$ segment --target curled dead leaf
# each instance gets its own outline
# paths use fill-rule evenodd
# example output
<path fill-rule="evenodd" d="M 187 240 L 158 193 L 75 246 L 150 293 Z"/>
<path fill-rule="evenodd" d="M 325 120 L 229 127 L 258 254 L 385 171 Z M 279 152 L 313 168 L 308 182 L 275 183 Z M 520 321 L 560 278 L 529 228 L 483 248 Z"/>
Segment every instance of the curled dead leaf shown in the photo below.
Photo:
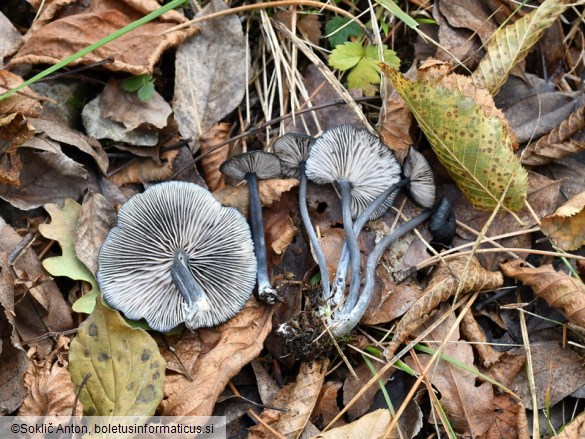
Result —
<path fill-rule="evenodd" d="M 284 211 L 284 215 L 272 215 L 266 219 L 266 234 L 272 237 L 270 240 L 272 249 L 277 255 L 281 255 L 291 243 L 296 233 L 297 229 L 294 225 L 292 220 L 288 214 Z"/>
<path fill-rule="evenodd" d="M 523 260 L 517 259 L 500 265 L 501 269 L 506 276 L 514 278 L 531 287 L 536 295 L 546 301 L 550 307 L 559 309 L 569 321 L 584 328 L 585 326 L 585 286 L 580 280 L 563 273 L 555 271 L 552 265 L 546 265 L 536 268 L 528 267 Z"/>
<path fill-rule="evenodd" d="M 174 173 L 173 163 L 179 152 L 178 150 L 171 150 L 161 154 L 163 164 L 160 166 L 155 160 L 148 158 L 138 158 L 134 160 L 127 166 L 115 174 L 111 176 L 111 181 L 118 186 L 133 183 L 143 183 L 169 179 Z"/>
<path fill-rule="evenodd" d="M 541 222 L 541 231 L 550 238 L 554 245 L 566 251 L 576 250 L 585 245 L 585 235 L 583 232 L 585 229 L 585 192 L 582 192 L 569 200 L 557 209 L 554 213 L 543 218 Z"/>
<path fill-rule="evenodd" d="M 37 115 L 41 107 L 41 97 L 35 93 L 30 88 L 26 87 L 18 93 L 4 100 L 0 101 L 0 115 L 3 115 L 11 113 L 21 113 L 25 116 L 29 116 L 33 117 Z M 0 70 L 0 95 L 19 85 L 23 82 L 22 78 L 6 70 Z"/>
<path fill-rule="evenodd" d="M 218 148 L 214 148 L 228 138 L 232 124 L 225 122 L 214 124 L 210 129 L 203 133 L 199 139 L 200 145 L 201 162 L 202 166 L 204 179 L 210 191 L 212 192 L 225 187 L 223 175 L 219 170 L 220 165 L 228 158 L 228 149 L 229 145 L 227 144 Z"/>

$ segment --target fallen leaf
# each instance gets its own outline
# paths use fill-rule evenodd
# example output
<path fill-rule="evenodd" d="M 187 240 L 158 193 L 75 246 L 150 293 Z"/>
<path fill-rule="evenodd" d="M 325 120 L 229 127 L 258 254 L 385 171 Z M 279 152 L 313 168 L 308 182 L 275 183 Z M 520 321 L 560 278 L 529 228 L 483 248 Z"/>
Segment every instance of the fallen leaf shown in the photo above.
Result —
<path fill-rule="evenodd" d="M 509 387 L 518 374 L 523 371 L 526 361 L 526 355 L 522 353 L 516 353 L 504 352 L 500 357 L 496 363 L 491 364 L 486 373 L 499 383 L 507 387 Z"/>
<path fill-rule="evenodd" d="M 4 67 L 4 59 L 16 51 L 22 43 L 23 37 L 4 14 L 0 12 L 0 68 Z"/>
<path fill-rule="evenodd" d="M 222 122 L 214 125 L 200 136 L 200 154 L 204 180 L 210 191 L 214 192 L 225 187 L 224 176 L 219 170 L 220 165 L 228 158 L 229 144 L 216 148 L 216 146 L 223 142 L 228 138 L 232 125 L 226 122 Z"/>
<path fill-rule="evenodd" d="M 244 366 L 258 355 L 262 349 L 264 340 L 272 328 L 271 322 L 273 307 L 268 307 L 251 299 L 241 312 L 227 322 L 215 328 L 203 329 L 198 330 L 202 346 L 202 351 L 190 372 L 191 380 L 180 374 L 170 374 L 166 379 L 164 388 L 165 398 L 161 403 L 160 410 L 163 416 L 210 416 L 217 399 L 230 379 L 238 373 Z"/>
<path fill-rule="evenodd" d="M 145 129 L 161 129 L 167 126 L 167 120 L 172 112 L 172 108 L 164 99 L 160 94 L 155 91 L 149 99 L 145 102 L 139 99 L 136 93 L 126 91 L 122 88 L 120 80 L 113 78 L 108 81 L 100 95 L 99 104 L 102 117 L 123 124 L 126 130 L 133 130 L 138 128 Z"/>
<path fill-rule="evenodd" d="M 128 326 L 117 311 L 110 310 L 102 304 L 100 298 L 96 303 L 94 310 L 90 316 L 80 325 L 76 336 L 71 343 L 69 358 L 69 371 L 77 392 L 87 373 L 92 374 L 80 392 L 79 399 L 83 405 L 85 416 L 152 416 L 163 396 L 163 385 L 165 377 L 165 361 L 160 355 L 155 341 L 143 329 L 133 329 Z"/>
<path fill-rule="evenodd" d="M 111 181 L 118 186 L 121 186 L 132 183 L 145 183 L 169 179 L 173 175 L 174 171 L 173 163 L 179 152 L 178 150 L 170 150 L 161 154 L 162 162 L 160 166 L 155 160 L 148 158 L 138 158 L 134 160 L 128 165 L 110 177 Z"/>
<path fill-rule="evenodd" d="M 473 346 L 477 353 L 484 367 L 488 368 L 499 361 L 503 353 L 495 350 L 490 344 L 483 330 L 472 314 L 473 313 L 468 312 L 463 317 L 460 328 L 463 338 L 468 341 L 474 342 Z"/>
<path fill-rule="evenodd" d="M 24 44 L 11 61 L 10 66 L 21 64 L 55 64 L 153 11 L 161 7 L 154 1 L 131 2 L 120 0 L 97 0 L 90 2 L 88 9 L 81 9 L 80 13 L 65 14 L 41 27 L 32 28 Z M 177 11 L 169 11 L 161 17 L 143 25 L 100 48 L 72 62 L 68 65 L 89 64 L 98 62 L 105 58 L 112 57 L 114 62 L 102 66 L 112 71 L 123 71 L 136 75 L 151 74 L 162 53 L 169 48 L 179 45 L 188 37 L 197 33 L 198 28 L 194 26 L 164 34 L 166 31 L 187 20 Z"/>
<path fill-rule="evenodd" d="M 582 233 L 585 228 L 585 191 L 568 200 L 552 214 L 547 216 L 541 220 L 541 231 L 550 238 L 553 244 L 563 250 L 568 251 L 577 250 L 585 244 L 585 235 Z"/>
<path fill-rule="evenodd" d="M 413 115 L 404 100 L 398 97 L 397 92 L 395 97 L 393 92 L 386 100 L 383 110 L 384 112 L 380 124 L 380 136 L 383 142 L 387 145 L 394 151 L 409 148 L 414 142 L 411 133 L 413 125 Z"/>
<path fill-rule="evenodd" d="M 343 383 L 339 381 L 326 381 L 323 385 L 311 419 L 313 423 L 323 427 L 329 424 L 340 412 L 340 408 L 337 401 L 338 399 L 338 394 L 343 385 Z M 346 424 L 343 419 L 339 419 L 333 424 L 332 428 L 340 427 Z"/>
<path fill-rule="evenodd" d="M 66 198 L 63 209 L 54 204 L 46 204 L 45 208 L 52 218 L 51 223 L 39 225 L 39 231 L 46 238 L 56 240 L 59 244 L 62 251 L 62 255 L 45 259 L 42 264 L 48 272 L 55 276 L 64 276 L 74 280 L 81 280 L 91 284 L 91 291 L 76 302 L 73 306 L 74 311 L 79 312 L 92 313 L 99 289 L 96 279 L 92 273 L 78 258 L 75 251 L 75 245 L 76 229 L 81 210 L 81 206 L 73 200 Z"/>
<path fill-rule="evenodd" d="M 177 336 L 172 335 L 168 336 L 160 333 L 155 336 L 162 356 L 165 360 L 167 369 L 184 375 L 190 379 L 190 373 L 193 369 L 200 354 L 202 349 L 201 342 L 198 331 L 192 331 L 184 330 L 181 335 Z"/>
<path fill-rule="evenodd" d="M 272 249 L 277 255 L 281 255 L 291 243 L 296 233 L 297 229 L 290 218 L 288 210 L 280 209 L 271 209 L 270 214 L 266 219 L 265 226 L 266 239 Z"/>
<path fill-rule="evenodd" d="M 486 210 L 492 210 L 503 197 L 503 206 L 509 209 L 517 210 L 523 207 L 526 196 L 528 175 L 512 152 L 517 146 L 516 140 L 501 111 L 495 107 L 492 97 L 487 91 L 477 88 L 470 78 L 455 74 L 448 74 L 448 66 L 431 61 L 419 68 L 416 82 L 409 81 L 396 70 L 384 65 L 382 67 L 384 73 L 410 108 L 433 148 L 439 159 L 474 208 Z"/>
<path fill-rule="evenodd" d="M 266 405 L 270 405 L 278 393 L 280 388 L 276 382 L 262 364 L 259 360 L 252 360 L 250 363 L 255 375 L 261 402 Z"/>
<path fill-rule="evenodd" d="M 302 36 L 313 44 L 318 46 L 322 36 L 320 27 L 319 16 L 315 14 L 300 14 L 296 13 L 296 27 Z M 292 31 L 292 25 L 293 11 L 278 10 L 273 14 L 272 18 L 285 24 L 288 29 Z"/>
<path fill-rule="evenodd" d="M 294 438 L 299 437 L 308 421 L 312 411 L 317 401 L 329 363 L 329 358 L 308 363 L 301 363 L 300 369 L 295 382 L 288 385 L 278 393 L 270 405 L 277 407 L 286 407 L 287 411 L 283 412 L 265 408 L 260 417 L 277 432 L 288 438 Z M 267 431 L 263 425 L 261 424 L 249 429 L 251 438 L 271 437 L 271 432 Z"/>
<path fill-rule="evenodd" d="M 247 86 L 246 73 L 249 69 L 249 60 L 246 53 L 246 44 L 240 19 L 235 15 L 228 15 L 223 17 L 201 23 L 201 33 L 195 38 L 189 39 L 178 48 L 175 63 L 175 91 L 172 105 L 181 136 L 194 140 L 194 153 L 199 147 L 199 137 L 240 104 Z M 222 0 L 213 0 L 195 16 L 199 17 L 228 8 Z"/>
<path fill-rule="evenodd" d="M 561 432 L 556 435 L 551 437 L 551 439 L 572 439 L 576 438 L 585 437 L 585 412 L 583 412 L 576 416 L 570 423 L 566 424 Z"/>
<path fill-rule="evenodd" d="M 519 425 L 521 415 L 525 410 L 523 404 L 507 394 L 501 394 L 494 397 L 492 401 L 495 409 L 495 418 L 493 423 L 487 431 L 482 435 L 478 439 L 516 439 L 521 437 Z"/>
<path fill-rule="evenodd" d="M 41 97 L 35 93 L 30 88 L 26 87 L 20 91 L 20 92 L 1 101 L 0 102 L 0 115 L 5 115 L 11 113 L 21 113 L 25 116 L 30 116 L 30 117 L 38 115 L 41 107 Z M 22 78 L 6 70 L 0 70 L 0 95 L 19 85 L 23 82 Z"/>
<path fill-rule="evenodd" d="M 474 256 L 470 261 L 466 255 L 452 260 L 441 266 L 433 275 L 422 295 L 403 316 L 394 331 L 394 337 L 384 354 L 387 360 L 391 360 L 400 345 L 408 337 L 428 319 L 430 314 L 440 303 L 445 301 L 457 293 L 460 295 L 475 291 L 493 290 L 503 285 L 503 275 L 499 272 L 491 272 L 484 269 Z"/>
<path fill-rule="evenodd" d="M 473 74 L 472 78 L 479 88 L 486 89 L 495 96 L 506 81 L 511 70 L 526 57 L 531 48 L 535 45 L 542 36 L 545 30 L 552 25 L 555 21 L 569 6 L 567 0 L 545 0 L 537 9 L 511 24 L 499 28 L 492 36 L 486 47 L 486 55 Z"/>
<path fill-rule="evenodd" d="M 0 118 L 0 153 L 14 153 L 18 147 L 27 141 L 34 135 L 34 127 L 30 124 L 25 116 L 21 113 L 12 113 Z"/>
<path fill-rule="evenodd" d="M 71 377 L 67 369 L 68 363 L 66 356 L 69 350 L 69 339 L 61 335 L 57 347 L 49 357 L 41 361 L 34 360 L 30 361 L 29 366 L 24 377 L 24 382 L 29 392 L 19 411 L 19 416 L 70 416 L 72 412 L 75 398 L 75 388 L 72 382 Z M 81 413 L 84 409 L 78 400 L 77 412 Z"/>
<path fill-rule="evenodd" d="M 362 391 L 365 384 L 373 377 L 373 373 L 366 363 L 363 362 L 354 368 L 356 378 L 352 374 L 347 376 L 344 382 L 343 391 L 343 404 L 347 406 L 352 399 L 356 396 L 356 394 Z M 376 382 L 364 391 L 358 400 L 348 408 L 347 412 L 351 421 L 353 421 L 368 412 L 374 400 L 375 395 L 380 389 L 380 385 Z M 380 376 L 380 380 L 385 384 L 394 370 L 389 370 Z M 377 362 L 371 362 L 378 372 L 384 365 Z"/>
<path fill-rule="evenodd" d="M 116 214 L 113 208 L 100 193 L 90 192 L 84 198 L 79 214 L 75 231 L 75 253 L 77 257 L 92 273 L 95 276 L 97 272 L 99 251 L 109 231 L 116 224 Z"/>
<path fill-rule="evenodd" d="M 536 391 L 538 410 L 548 407 L 552 407 L 585 384 L 585 373 L 580 356 L 575 352 L 568 349 L 563 349 L 557 341 L 531 343 L 532 366 Z M 509 388 L 521 397 L 527 409 L 534 410 L 532 403 L 532 397 L 526 373 L 521 373 L 515 379 Z M 523 348 L 515 348 L 513 353 L 522 353 Z"/>
<path fill-rule="evenodd" d="M 581 281 L 561 272 L 558 272 L 549 264 L 534 268 L 526 265 L 524 261 L 520 259 L 516 259 L 501 265 L 501 269 L 506 276 L 514 278 L 531 287 L 536 295 L 546 301 L 550 307 L 559 309 L 569 321 L 584 328 L 585 326 L 585 286 Z"/>
<path fill-rule="evenodd" d="M 344 426 L 336 428 L 313 437 L 312 439 L 336 439 L 359 438 L 379 439 L 383 437 L 389 439 L 395 439 L 397 436 L 395 431 L 391 432 L 389 437 L 384 434 L 387 427 L 390 423 L 392 419 L 389 409 L 379 409 L 362 417 L 358 420 Z"/>

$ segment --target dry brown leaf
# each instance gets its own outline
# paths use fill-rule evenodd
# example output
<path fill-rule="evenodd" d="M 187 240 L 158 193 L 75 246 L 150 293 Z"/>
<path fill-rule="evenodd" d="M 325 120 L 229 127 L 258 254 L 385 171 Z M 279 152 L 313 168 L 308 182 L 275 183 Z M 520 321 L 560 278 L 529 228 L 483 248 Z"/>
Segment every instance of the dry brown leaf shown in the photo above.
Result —
<path fill-rule="evenodd" d="M 282 193 L 290 191 L 294 187 L 298 185 L 298 180 L 294 179 L 272 179 L 268 180 L 259 181 L 259 189 L 262 205 L 266 207 L 271 205 L 280 199 Z M 248 188 L 243 184 L 234 187 L 217 190 L 213 194 L 222 204 L 236 208 L 246 217 L 248 213 L 249 195 Z"/>
<path fill-rule="evenodd" d="M 389 410 L 385 409 L 379 409 L 364 416 L 358 420 L 344 426 L 336 428 L 313 437 L 312 439 L 339 439 L 358 438 L 379 439 L 383 437 L 387 439 L 394 439 L 399 436 L 395 435 L 395 431 L 391 432 L 389 436 L 384 436 L 385 431 L 392 418 Z"/>
<path fill-rule="evenodd" d="M 362 391 L 365 384 L 371 379 L 373 375 L 371 370 L 365 362 L 363 362 L 354 369 L 356 377 L 351 374 L 346 377 L 343 388 L 343 402 L 345 406 L 354 398 L 356 394 Z M 364 391 L 364 392 L 354 404 L 348 408 L 347 412 L 351 421 L 356 419 L 365 414 L 372 405 L 375 395 L 380 389 L 378 383 L 375 383 Z M 381 380 L 385 383 L 390 377 L 392 370 L 386 372 L 381 376 Z M 377 362 L 373 362 L 373 365 L 378 371 L 384 366 Z"/>
<path fill-rule="evenodd" d="M 384 143 L 390 147 L 393 151 L 409 148 L 414 142 L 411 133 L 413 125 L 414 117 L 412 113 L 404 101 L 394 92 L 386 101 L 385 112 L 381 120 L 380 135 Z"/>
<path fill-rule="evenodd" d="M 508 352 L 503 352 L 498 361 L 490 366 L 486 373 L 499 383 L 507 387 L 509 387 L 518 374 L 522 371 L 526 362 L 526 356 L 522 353 L 518 353 L 516 354 Z"/>
<path fill-rule="evenodd" d="M 6 16 L 0 11 L 0 68 L 4 67 L 4 60 L 15 52 L 20 46 L 22 44 L 23 38 L 20 33 Z"/>
<path fill-rule="evenodd" d="M 428 373 L 428 377 L 433 385 L 438 389 L 441 395 L 440 401 L 455 431 L 468 436 L 475 437 L 486 432 L 494 422 L 495 416 L 493 405 L 494 392 L 491 384 L 486 382 L 478 386 L 476 384 L 476 374 L 457 365 L 439 358 Z M 459 331 L 456 329 L 443 347 L 442 353 L 453 358 L 470 368 L 474 368 L 474 357 L 472 348 L 468 343 L 460 340 Z M 449 313 L 448 317 L 431 332 L 424 340 L 435 341 L 429 345 L 434 348 L 445 339 L 456 319 L 449 306 L 443 305 L 439 314 Z M 421 365 L 419 370 L 416 362 L 409 359 L 409 365 L 421 372 L 430 360 L 432 355 L 422 354 L 417 356 Z M 429 416 L 429 419 L 435 419 L 439 422 L 437 417 Z"/>
<path fill-rule="evenodd" d="M 45 361 L 31 361 L 24 377 L 25 386 L 28 390 L 28 394 L 19 411 L 19 416 L 67 416 L 71 415 L 75 398 L 75 388 L 67 368 L 68 362 L 66 358 L 68 351 L 69 339 L 61 335 L 58 341 L 58 346 Z M 77 413 L 82 413 L 84 409 L 78 400 Z"/>
<path fill-rule="evenodd" d="M 34 133 L 34 127 L 30 124 L 22 113 L 12 113 L 0 118 L 0 153 L 13 153 L 21 145 L 31 138 Z"/>
<path fill-rule="evenodd" d="M 11 113 L 21 113 L 25 116 L 37 116 L 41 107 L 41 97 L 35 93 L 30 88 L 26 87 L 22 90 L 9 98 L 0 101 L 0 115 L 5 115 Z M 0 95 L 19 85 L 23 82 L 22 78 L 6 70 L 0 70 Z"/>
<path fill-rule="evenodd" d="M 262 403 L 267 405 L 271 404 L 280 389 L 274 378 L 269 373 L 259 360 L 253 360 L 251 364 L 256 380 L 259 395 Z"/>
<path fill-rule="evenodd" d="M 572 439 L 581 438 L 585 437 L 585 411 L 580 414 L 568 424 L 564 426 L 563 431 L 556 435 L 551 437 L 551 439 Z"/>
<path fill-rule="evenodd" d="M 522 403 L 516 400 L 507 394 L 503 394 L 494 396 L 493 402 L 495 410 L 495 418 L 493 423 L 487 431 L 482 435 L 478 439 L 516 439 L 520 437 L 518 425 L 521 417 L 521 413 L 524 413 L 524 408 Z"/>
<path fill-rule="evenodd" d="M 99 251 L 109 231 L 116 224 L 116 214 L 113 208 L 100 193 L 90 192 L 84 198 L 76 227 L 75 246 L 75 252 L 79 260 L 95 275 L 98 267 L 98 257 Z"/>
<path fill-rule="evenodd" d="M 325 359 L 308 363 L 302 363 L 295 383 L 288 386 L 283 392 L 286 396 L 285 400 L 278 394 L 272 403 L 274 406 L 286 408 L 288 412 L 283 412 L 267 409 L 260 415 L 263 420 L 279 433 L 288 438 L 296 438 L 301 434 L 307 423 L 319 396 L 323 382 L 329 363 L 329 359 Z M 255 427 L 251 428 L 249 438 L 271 437 L 271 433 L 266 431 L 265 427 L 260 424 Z"/>
<path fill-rule="evenodd" d="M 266 239 L 272 249 L 277 255 L 281 255 L 291 243 L 297 230 L 292 220 L 289 215 L 289 211 L 285 209 L 271 209 L 270 214 L 265 219 L 265 225 Z"/>
<path fill-rule="evenodd" d="M 460 295 L 475 291 L 493 290 L 503 285 L 503 275 L 499 272 L 491 272 L 484 269 L 474 256 L 468 264 L 468 257 L 463 256 L 448 262 L 445 266 L 441 266 L 435 273 L 421 296 L 404 315 L 396 327 L 393 339 L 385 353 L 386 358 L 390 360 L 402 342 L 428 319 L 430 314 L 440 303 L 445 301 L 458 292 Z"/>
<path fill-rule="evenodd" d="M 63 15 L 40 28 L 32 29 L 24 44 L 12 60 L 10 65 L 25 64 L 54 64 L 133 22 L 160 7 L 155 1 L 94 0 L 88 8 L 77 14 Z M 102 66 L 113 71 L 124 71 L 134 75 L 151 74 L 162 53 L 171 47 L 179 45 L 188 37 L 198 32 L 198 28 L 193 26 L 166 34 L 163 32 L 187 20 L 176 11 L 170 11 L 161 18 L 147 23 L 83 57 L 73 61 L 70 65 L 95 63 L 109 57 L 114 59 L 113 63 Z"/>
<path fill-rule="evenodd" d="M 460 329 L 463 337 L 470 342 L 477 342 L 473 346 L 477 352 L 484 367 L 488 368 L 499 361 L 503 353 L 494 350 L 492 346 L 488 342 L 487 337 L 473 315 L 469 312 L 464 315 L 462 320 Z"/>
<path fill-rule="evenodd" d="M 521 161 L 524 165 L 535 166 L 546 164 L 557 158 L 561 158 L 571 154 L 577 153 L 585 149 L 585 142 L 571 141 L 571 137 L 585 127 L 585 106 L 582 106 L 576 110 L 566 119 L 562 121 L 558 127 L 553 130 L 547 135 L 542 137 L 535 142 L 528 145 L 522 152 Z"/>
<path fill-rule="evenodd" d="M 190 373 L 194 368 L 202 349 L 201 342 L 198 331 L 192 331 L 186 330 L 179 336 L 166 336 L 161 334 L 155 338 L 159 347 L 161 354 L 165 360 L 167 369 L 181 374 L 190 379 Z"/>
<path fill-rule="evenodd" d="M 313 44 L 318 46 L 322 37 L 320 24 L 318 15 L 314 14 L 296 14 L 296 27 L 303 37 L 308 40 Z M 289 30 L 292 30 L 292 11 L 278 10 L 273 15 L 273 19 L 277 20 L 286 25 Z"/>
<path fill-rule="evenodd" d="M 17 187 L 20 186 L 20 181 L 19 177 L 22 169 L 22 163 L 18 154 L 10 154 L 6 153 L 0 157 L 0 184 L 5 184 L 9 186 L 13 186 Z"/>
<path fill-rule="evenodd" d="M 514 278 L 531 287 L 535 294 L 547 302 L 549 306 L 559 309 L 569 321 L 584 328 L 585 326 L 585 285 L 578 279 L 576 279 L 564 273 L 558 272 L 550 264 L 535 268 L 528 267 L 523 260 L 517 259 L 500 265 L 501 269 L 506 276 Z"/>
<path fill-rule="evenodd" d="M 165 396 L 159 408 L 162 416 L 206 416 L 211 415 L 215 402 L 229 380 L 239 372 L 241 368 L 257 356 L 262 349 L 264 340 L 271 330 L 273 307 L 268 307 L 252 298 L 246 305 L 241 312 L 227 322 L 215 328 L 205 329 L 199 329 L 202 351 L 189 373 L 192 380 L 178 374 L 169 374 L 165 382 L 164 390 Z"/>
<path fill-rule="evenodd" d="M 172 112 L 172 108 L 156 90 L 146 102 L 139 99 L 137 93 L 125 91 L 122 86 L 122 81 L 112 77 L 108 82 L 100 95 L 99 104 L 101 116 L 124 125 L 127 130 L 142 129 L 162 129 L 166 127 L 168 119 Z"/>
<path fill-rule="evenodd" d="M 585 192 L 582 192 L 569 200 L 557 209 L 554 213 L 543 218 L 541 222 L 541 231 L 550 238 L 554 245 L 565 251 L 577 250 L 585 244 L 585 233 L 582 232 L 585 230 Z"/>
<path fill-rule="evenodd" d="M 138 158 L 118 172 L 110 177 L 112 182 L 118 186 L 122 186 L 126 184 L 135 183 L 143 183 L 168 179 L 173 175 L 174 171 L 173 163 L 179 152 L 178 150 L 171 150 L 161 154 L 162 162 L 162 166 L 158 165 L 155 160 L 148 158 Z"/>
<path fill-rule="evenodd" d="M 215 146 L 223 142 L 228 138 L 232 124 L 227 122 L 222 122 L 216 124 L 205 132 L 201 134 L 200 140 L 200 153 L 204 179 L 210 191 L 214 192 L 225 187 L 224 176 L 219 170 L 220 165 L 228 158 L 229 143 L 216 149 Z"/>
<path fill-rule="evenodd" d="M 327 425 L 339 414 L 340 410 L 337 400 L 338 394 L 343 385 L 343 383 L 339 381 L 328 381 L 323 384 L 315 409 L 311 418 L 312 422 L 323 427 Z M 333 424 L 333 428 L 340 427 L 346 424 L 343 419 L 339 419 Z"/>

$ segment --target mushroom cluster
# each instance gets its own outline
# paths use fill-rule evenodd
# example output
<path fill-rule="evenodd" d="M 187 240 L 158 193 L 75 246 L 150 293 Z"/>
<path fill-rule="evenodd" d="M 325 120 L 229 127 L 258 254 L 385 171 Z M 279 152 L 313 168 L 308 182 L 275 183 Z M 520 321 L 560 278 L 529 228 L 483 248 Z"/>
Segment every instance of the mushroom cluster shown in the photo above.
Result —
<path fill-rule="evenodd" d="M 110 306 L 123 312 L 128 319 L 137 320 L 144 318 L 152 329 L 165 332 L 184 322 L 189 329 L 214 326 L 227 320 L 240 311 L 249 298 L 255 285 L 257 266 L 249 227 L 244 217 L 234 208 L 222 206 L 208 191 L 192 183 L 173 181 L 158 184 L 133 197 L 123 205 L 119 212 L 117 225 L 109 233 L 100 251 L 97 278 L 105 300 Z"/>

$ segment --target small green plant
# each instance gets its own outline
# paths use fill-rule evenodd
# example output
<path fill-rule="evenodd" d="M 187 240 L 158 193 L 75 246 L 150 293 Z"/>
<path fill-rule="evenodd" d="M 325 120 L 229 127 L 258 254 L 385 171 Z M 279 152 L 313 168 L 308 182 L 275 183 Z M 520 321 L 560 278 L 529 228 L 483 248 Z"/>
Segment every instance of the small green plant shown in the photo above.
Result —
<path fill-rule="evenodd" d="M 155 90 L 154 84 L 154 80 L 152 76 L 147 74 L 141 74 L 143 75 L 133 76 L 126 78 L 122 82 L 122 88 L 127 92 L 136 92 L 138 97 L 142 102 L 146 102 L 151 99 L 154 94 Z"/>
<path fill-rule="evenodd" d="M 332 48 L 349 41 L 350 37 L 360 37 L 364 35 L 363 29 L 355 22 L 346 17 L 338 17 L 338 16 L 328 20 L 325 26 L 325 31 L 328 36 L 329 42 Z"/>
<path fill-rule="evenodd" d="M 364 47 L 361 42 L 355 42 L 347 42 L 336 47 L 332 52 L 328 59 L 329 65 L 342 71 L 352 70 L 347 76 L 348 88 L 358 88 L 363 90 L 366 96 L 373 96 L 376 92 L 378 83 L 380 85 L 380 69 L 377 64 L 380 60 L 394 68 L 398 69 L 400 65 L 400 61 L 393 50 L 388 49 L 386 45 L 382 45 L 382 59 L 380 59 L 377 45 L 368 45 Z"/>

